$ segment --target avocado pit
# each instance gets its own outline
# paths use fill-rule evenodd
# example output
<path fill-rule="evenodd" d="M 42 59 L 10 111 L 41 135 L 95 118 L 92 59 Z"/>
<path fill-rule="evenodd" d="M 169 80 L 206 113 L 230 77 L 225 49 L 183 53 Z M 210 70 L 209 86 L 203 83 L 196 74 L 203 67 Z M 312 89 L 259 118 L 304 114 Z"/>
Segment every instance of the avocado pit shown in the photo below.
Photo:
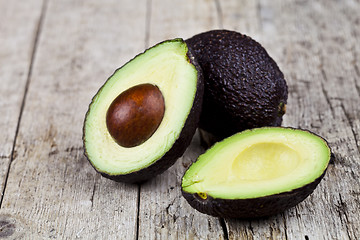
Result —
<path fill-rule="evenodd" d="M 137 146 L 143 143 L 152 136 L 159 126 L 163 118 L 165 110 L 165 104 L 163 96 L 161 92 L 157 86 L 150 84 L 141 84 L 130 88 L 121 93 L 119 96 L 114 99 L 109 108 L 106 115 L 106 123 L 108 131 L 112 137 L 120 146 L 128 148 Z"/>

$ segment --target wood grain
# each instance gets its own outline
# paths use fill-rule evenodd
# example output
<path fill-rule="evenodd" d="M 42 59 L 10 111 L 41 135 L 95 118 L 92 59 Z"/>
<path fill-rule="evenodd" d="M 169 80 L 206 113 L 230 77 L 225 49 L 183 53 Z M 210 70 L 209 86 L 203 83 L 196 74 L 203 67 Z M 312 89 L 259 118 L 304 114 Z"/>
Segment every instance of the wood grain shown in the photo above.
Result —
<path fill-rule="evenodd" d="M 192 162 L 201 154 L 203 150 L 199 148 L 200 140 L 197 133 L 189 148 L 185 153 L 183 157 L 178 160 L 176 164 L 161 175 L 146 183 L 141 186 L 139 216 L 139 239 L 224 239 L 224 234 L 219 219 L 202 214 L 196 211 L 190 207 L 182 196 L 180 186 L 182 177 L 185 171 Z"/>
<path fill-rule="evenodd" d="M 13 147 L 17 132 L 17 127 L 29 77 L 31 73 L 31 67 L 37 33 L 42 7 L 42 0 L 34 0 L 23 3 L 16 1 L 10 3 L 7 1 L 0 1 L 0 7 L 1 11 L 0 18 L 0 107 L 0 129 L 1 133 L 0 144 L 0 192 L 3 193 L 3 189 L 5 184 L 8 171 L 8 167 L 14 154 Z M 28 7 L 32 7 L 33 11 L 28 11 Z"/>
<path fill-rule="evenodd" d="M 174 2 L 157 0 L 55 1 L 48 0 L 0 1 L 0 128 L 2 135 L 0 142 L 0 187 L 5 188 L 0 213 L 0 238 L 11 239 L 358 239 L 360 235 L 360 183 L 360 15 L 360 2 L 355 0 L 285 1 L 206 0 Z M 247 34 L 262 44 L 284 72 L 289 88 L 289 99 L 283 125 L 308 129 L 326 138 L 331 146 L 335 157 L 321 183 L 311 196 L 297 206 L 282 213 L 265 219 L 252 220 L 218 219 L 199 213 L 188 205 L 181 195 L 180 188 L 181 178 L 185 170 L 204 150 L 200 146 L 197 134 L 182 158 L 166 172 L 141 185 L 115 183 L 102 177 L 94 171 L 83 155 L 82 128 L 84 117 L 91 98 L 114 70 L 148 47 L 166 39 L 181 37 L 185 39 L 200 32 L 217 28 L 232 29 Z"/>
<path fill-rule="evenodd" d="M 119 235 L 129 239 L 136 239 L 137 206 L 138 186 L 132 185 L 118 184 L 100 177 L 92 168 L 83 155 L 82 140 L 82 126 L 86 110 L 91 98 L 114 70 L 144 48 L 145 30 L 145 19 L 146 7 L 139 2 L 129 1 L 118 2 L 109 0 L 100 2 L 96 1 L 49 1 L 45 11 L 44 19 L 39 38 L 39 43 L 22 118 L 16 143 L 17 156 L 11 165 L 1 213 L 10 215 L 24 230 L 24 239 L 98 239 L 103 237 L 116 239 Z M 128 15 L 140 15 L 136 18 L 129 19 Z"/>

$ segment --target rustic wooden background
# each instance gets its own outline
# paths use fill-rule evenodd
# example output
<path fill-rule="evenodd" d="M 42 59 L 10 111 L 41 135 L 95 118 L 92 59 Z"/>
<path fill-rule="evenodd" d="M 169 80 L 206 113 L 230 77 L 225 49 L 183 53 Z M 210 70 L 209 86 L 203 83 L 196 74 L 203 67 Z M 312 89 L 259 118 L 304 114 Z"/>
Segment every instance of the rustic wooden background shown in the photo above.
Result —
<path fill-rule="evenodd" d="M 285 1 L 203 0 L 163 1 L 159 0 L 28 0 L 12 1 L 0 0 L 0 194 L 0 239 L 11 239 L 306 239 L 359 239 L 360 233 L 360 61 L 360 0 Z M 308 129 L 320 134 L 328 140 L 335 156 L 324 179 L 312 195 L 296 207 L 278 215 L 266 219 L 249 221 L 213 218 L 197 212 L 189 206 L 180 194 L 180 180 L 187 166 L 202 152 L 197 134 L 185 155 L 171 168 L 161 175 L 141 185 L 116 183 L 101 177 L 91 167 L 83 155 L 82 134 L 83 119 L 91 98 L 114 70 L 148 47 L 162 40 L 178 37 L 188 38 L 197 33 L 218 28 L 233 29 L 249 35 L 261 43 L 277 62 L 284 73 L 289 87 L 289 100 L 283 125 Z"/>

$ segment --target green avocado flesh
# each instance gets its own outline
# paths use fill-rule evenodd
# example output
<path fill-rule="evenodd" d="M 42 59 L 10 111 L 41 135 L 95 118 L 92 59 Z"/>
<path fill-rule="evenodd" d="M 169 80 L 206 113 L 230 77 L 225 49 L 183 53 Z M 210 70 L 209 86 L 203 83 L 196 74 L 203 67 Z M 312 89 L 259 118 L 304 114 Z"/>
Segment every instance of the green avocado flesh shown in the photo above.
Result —
<path fill-rule="evenodd" d="M 187 46 L 182 39 L 176 39 L 163 42 L 147 50 L 143 53 L 137 56 L 115 72 L 106 82 L 94 97 L 90 105 L 85 119 L 84 128 L 84 139 L 85 153 L 91 163 L 97 171 L 110 175 L 116 175 L 127 174 L 145 168 L 155 162 L 171 149 L 173 145 L 180 135 L 193 104 L 197 88 L 197 71 L 192 63 L 191 64 L 187 54 L 188 50 Z M 117 96 L 126 90 L 140 84 L 151 84 L 159 88 L 163 96 L 165 104 L 165 112 L 162 121 L 152 136 L 143 143 L 135 147 L 127 148 L 121 146 L 110 136 L 106 123 L 106 115 L 110 105 Z"/>
<path fill-rule="evenodd" d="M 187 193 L 196 194 L 204 200 L 208 197 L 224 199 L 251 199 L 274 195 L 294 190 L 302 187 L 316 180 L 323 174 L 326 169 L 330 159 L 330 150 L 325 140 L 307 131 L 289 128 L 271 127 L 266 127 L 243 131 L 234 135 L 216 144 L 197 159 L 186 172 L 182 180 L 182 190 Z"/>

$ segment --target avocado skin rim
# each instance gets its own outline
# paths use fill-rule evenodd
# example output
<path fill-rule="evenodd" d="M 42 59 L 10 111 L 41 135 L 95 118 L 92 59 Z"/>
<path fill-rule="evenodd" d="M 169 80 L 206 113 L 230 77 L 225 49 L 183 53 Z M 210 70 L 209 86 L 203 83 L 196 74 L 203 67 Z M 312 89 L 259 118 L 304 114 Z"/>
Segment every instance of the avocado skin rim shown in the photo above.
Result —
<path fill-rule="evenodd" d="M 187 56 L 189 61 L 195 68 L 197 72 L 197 87 L 192 107 L 186 120 L 183 128 L 178 138 L 170 149 L 159 159 L 155 161 L 150 165 L 142 169 L 127 174 L 117 175 L 112 175 L 99 171 L 95 167 L 90 161 L 85 146 L 84 149 L 84 154 L 87 159 L 93 168 L 104 177 L 118 182 L 137 183 L 143 182 L 162 173 L 175 163 L 178 158 L 181 157 L 189 145 L 197 128 L 201 113 L 204 88 L 202 69 L 194 57 L 191 48 L 186 44 L 188 49 Z M 83 128 L 83 143 L 85 139 L 85 132 Z M 179 41 L 179 39 L 169 40 L 172 41 Z M 162 43 L 161 42 L 151 48 L 153 48 Z M 114 71 L 114 75 L 120 68 Z M 109 79 L 113 76 L 112 74 Z"/>
<path fill-rule="evenodd" d="M 206 200 L 201 199 L 194 194 L 189 193 L 182 190 L 182 194 L 183 196 L 191 206 L 200 212 L 217 217 L 228 218 L 234 218 L 249 219 L 267 217 L 284 211 L 298 204 L 311 194 L 319 183 L 325 174 L 326 170 L 325 170 L 322 175 L 312 182 L 304 186 L 291 191 L 257 198 L 241 199 L 226 199 L 214 198 L 208 195 Z"/>

